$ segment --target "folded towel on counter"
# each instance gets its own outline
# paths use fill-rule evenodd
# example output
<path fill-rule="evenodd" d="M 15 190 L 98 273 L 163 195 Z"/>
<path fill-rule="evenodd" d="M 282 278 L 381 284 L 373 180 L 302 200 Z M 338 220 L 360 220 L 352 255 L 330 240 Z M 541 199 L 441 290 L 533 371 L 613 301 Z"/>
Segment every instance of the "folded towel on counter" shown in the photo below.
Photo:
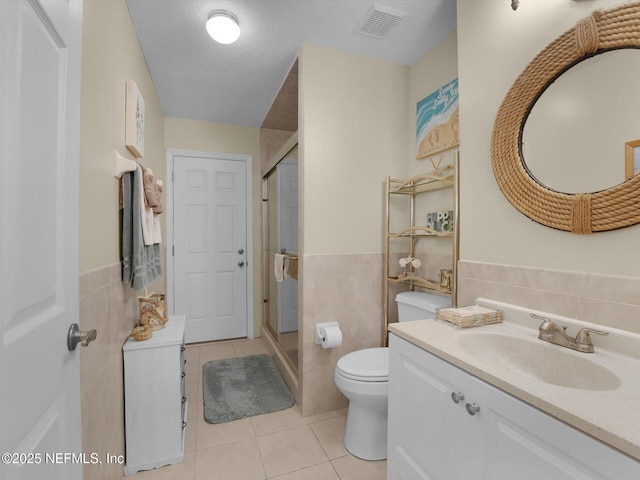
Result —
<path fill-rule="evenodd" d="M 274 256 L 274 273 L 276 281 L 279 283 L 283 282 L 286 278 L 285 263 L 285 255 L 277 253 Z"/>

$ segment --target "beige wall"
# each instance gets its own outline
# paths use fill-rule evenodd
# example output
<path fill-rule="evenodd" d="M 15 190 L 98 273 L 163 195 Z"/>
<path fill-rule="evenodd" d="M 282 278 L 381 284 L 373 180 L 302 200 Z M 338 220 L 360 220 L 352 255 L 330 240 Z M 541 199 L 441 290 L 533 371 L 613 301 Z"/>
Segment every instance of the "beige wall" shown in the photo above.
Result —
<path fill-rule="evenodd" d="M 417 103 L 458 76 L 457 47 L 457 34 L 455 30 L 428 52 L 413 65 L 409 68 L 409 95 L 407 136 L 408 166 L 405 176 L 409 177 L 430 171 L 433 167 L 429 159 L 416 159 L 417 150 L 416 141 L 416 107 Z M 442 166 L 453 162 L 454 152 L 458 149 L 452 149 L 432 156 L 436 163 L 443 155 Z"/>
<path fill-rule="evenodd" d="M 424 160 L 415 161 L 415 122 L 417 101 L 457 76 L 456 39 L 454 33 L 410 68 L 313 45 L 305 45 L 299 56 L 301 174 L 303 191 L 302 248 L 303 255 L 300 334 L 302 351 L 299 369 L 303 415 L 316 414 L 345 406 L 347 402 L 334 385 L 333 374 L 338 358 L 354 350 L 381 345 L 383 325 L 382 302 L 382 283 L 384 239 L 384 179 L 387 175 L 397 178 L 432 169 Z M 312 342 L 315 322 L 338 321 L 343 332 L 343 344 L 338 348 L 325 350 Z"/>
<path fill-rule="evenodd" d="M 407 113 L 409 117 L 407 131 L 407 148 L 408 152 L 406 172 L 402 178 L 406 178 L 432 171 L 435 165 L 443 166 L 454 163 L 454 156 L 457 148 L 437 153 L 430 158 L 416 159 L 417 150 L 416 139 L 416 113 L 417 103 L 454 79 L 458 77 L 457 46 L 457 33 L 455 30 L 409 68 L 409 102 Z M 416 270 L 420 276 L 433 280 L 438 279 L 440 268 L 452 268 L 452 259 L 453 245 L 451 239 L 441 238 L 416 243 L 416 250 L 424 266 Z M 426 221 L 426 212 L 453 210 L 454 206 L 453 190 L 445 189 L 416 197 L 416 223 L 424 225 Z M 406 218 L 406 207 L 402 208 L 402 199 L 394 198 L 391 204 L 391 213 L 397 220 Z M 406 224 L 400 228 L 407 228 Z M 401 211 L 397 211 L 398 206 Z"/>
<path fill-rule="evenodd" d="M 164 180 L 164 128 L 163 113 L 143 56 L 124 0 L 84 0 L 82 70 L 80 168 L 80 272 L 90 271 L 120 261 L 119 214 L 119 181 L 113 177 L 113 156 L 115 150 L 127 158 L 134 158 L 125 146 L 125 81 L 130 78 L 135 81 L 145 101 L 145 151 L 141 163 L 152 169 L 156 178 Z"/>
<path fill-rule="evenodd" d="M 256 163 L 259 158 L 259 129 L 255 127 L 248 127 L 178 118 L 164 117 L 165 131 L 165 144 L 167 149 L 182 149 L 221 153 L 245 154 L 251 155 Z"/>
<path fill-rule="evenodd" d="M 252 213 L 253 235 L 253 304 L 254 336 L 260 336 L 261 314 L 261 291 L 260 284 L 261 246 L 260 237 L 261 203 L 260 148 L 260 133 L 257 127 L 247 127 L 185 119 L 166 117 L 164 121 L 165 145 L 167 149 L 202 151 L 206 152 L 240 154 L 252 155 L 252 182 L 253 204 L 251 209 Z"/>
<path fill-rule="evenodd" d="M 522 266 L 606 274 L 637 276 L 640 269 L 640 256 L 633 253 L 640 239 L 640 226 L 583 236 L 559 231 L 535 223 L 517 211 L 500 192 L 492 173 L 490 153 L 490 141 L 495 115 L 507 91 L 522 70 L 542 48 L 595 9 L 611 7 L 613 2 L 603 0 L 583 1 L 523 1 L 516 12 L 512 11 L 507 2 L 488 0 L 458 0 L 458 52 L 459 58 L 461 157 L 461 258 L 465 260 Z"/>
<path fill-rule="evenodd" d="M 406 155 L 406 133 L 409 126 L 406 112 L 409 68 L 305 43 L 299 57 L 300 93 L 300 138 L 303 174 L 304 207 L 304 254 L 337 254 L 359 252 L 383 252 L 384 176 L 403 174 Z"/>
<path fill-rule="evenodd" d="M 164 130 L 163 113 L 150 77 L 124 0 L 84 0 L 82 70 L 80 166 L 80 328 L 84 330 L 97 329 L 97 338 L 90 348 L 80 349 L 83 451 L 117 454 L 124 454 L 124 419 L 122 345 L 138 320 L 136 292 L 121 282 L 120 246 L 119 181 L 113 177 L 114 150 L 128 158 L 134 159 L 124 145 L 125 119 L 125 79 L 134 79 L 145 101 L 145 155 L 141 162 L 153 170 L 156 178 L 164 180 Z M 105 466 L 83 465 L 84 480 L 121 477 L 123 465 L 114 464 Z M 164 277 L 159 277 L 150 291 L 164 292 Z"/>

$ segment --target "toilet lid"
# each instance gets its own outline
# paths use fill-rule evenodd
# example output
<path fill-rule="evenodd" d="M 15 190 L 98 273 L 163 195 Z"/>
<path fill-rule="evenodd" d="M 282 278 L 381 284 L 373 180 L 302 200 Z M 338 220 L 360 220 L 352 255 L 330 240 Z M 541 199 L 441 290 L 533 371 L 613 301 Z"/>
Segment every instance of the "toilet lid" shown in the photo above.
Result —
<path fill-rule="evenodd" d="M 345 355 L 338 360 L 336 368 L 339 374 L 347 378 L 360 381 L 376 382 L 387 381 L 389 372 L 389 359 L 388 348 L 382 347 L 358 350 Z"/>

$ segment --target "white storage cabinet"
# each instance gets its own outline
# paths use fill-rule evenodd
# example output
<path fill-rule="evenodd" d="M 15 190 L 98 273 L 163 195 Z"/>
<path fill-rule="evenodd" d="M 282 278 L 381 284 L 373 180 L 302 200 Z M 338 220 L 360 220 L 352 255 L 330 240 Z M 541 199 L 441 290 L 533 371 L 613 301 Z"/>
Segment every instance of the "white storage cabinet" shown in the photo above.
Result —
<path fill-rule="evenodd" d="M 151 340 L 137 341 L 131 338 L 123 345 L 124 367 L 125 416 L 126 462 L 124 471 L 125 475 L 132 475 L 139 471 L 182 462 L 184 458 L 184 441 L 186 430 L 187 407 L 185 383 L 184 334 L 185 316 L 171 316 L 162 330 L 154 331 Z"/>
<path fill-rule="evenodd" d="M 430 353 L 390 333 L 389 411 L 388 444 L 388 480 L 460 480 L 464 479 L 489 480 L 621 480 L 640 479 L 640 462 L 471 375 Z"/>

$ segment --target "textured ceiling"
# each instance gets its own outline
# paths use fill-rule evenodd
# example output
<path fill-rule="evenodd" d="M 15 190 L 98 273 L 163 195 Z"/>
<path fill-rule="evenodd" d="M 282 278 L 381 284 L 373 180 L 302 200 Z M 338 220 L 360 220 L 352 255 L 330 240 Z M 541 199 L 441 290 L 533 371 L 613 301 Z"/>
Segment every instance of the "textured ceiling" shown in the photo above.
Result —
<path fill-rule="evenodd" d="M 166 116 L 185 118 L 256 127 L 261 125 L 303 43 L 308 42 L 403 65 L 411 65 L 456 28 L 456 0 L 379 0 L 374 4 L 408 13 L 382 40 L 353 32 L 374 2 L 370 0 L 126 0 L 147 64 Z M 207 35 L 204 25 L 209 13 L 217 9 L 226 9 L 238 16 L 242 33 L 238 41 L 230 45 L 219 45 Z"/>

